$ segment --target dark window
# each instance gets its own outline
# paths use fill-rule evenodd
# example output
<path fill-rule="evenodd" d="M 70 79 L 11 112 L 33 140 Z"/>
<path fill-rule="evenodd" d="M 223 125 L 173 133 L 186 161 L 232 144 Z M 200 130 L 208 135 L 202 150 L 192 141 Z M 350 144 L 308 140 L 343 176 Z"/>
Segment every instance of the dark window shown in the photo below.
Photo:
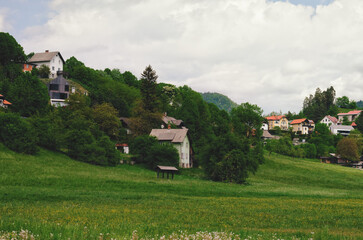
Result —
<path fill-rule="evenodd" d="M 49 89 L 52 90 L 59 90 L 59 85 L 57 84 L 50 84 Z"/>
<path fill-rule="evenodd" d="M 53 99 L 59 99 L 60 95 L 60 93 L 56 92 L 52 92 L 51 97 Z"/>
<path fill-rule="evenodd" d="M 60 95 L 59 99 L 67 99 L 68 95 L 67 93 L 60 93 Z"/>
<path fill-rule="evenodd" d="M 69 85 L 65 85 L 65 91 L 68 92 L 69 92 Z"/>

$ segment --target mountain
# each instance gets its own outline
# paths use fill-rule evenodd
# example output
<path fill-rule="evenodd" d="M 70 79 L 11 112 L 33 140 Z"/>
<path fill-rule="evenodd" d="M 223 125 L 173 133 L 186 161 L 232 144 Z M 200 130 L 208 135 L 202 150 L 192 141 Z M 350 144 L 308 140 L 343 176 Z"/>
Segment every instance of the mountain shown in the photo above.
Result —
<path fill-rule="evenodd" d="M 209 103 L 214 103 L 218 108 L 226 111 L 229 112 L 234 108 L 238 106 L 238 104 L 234 102 L 226 96 L 222 94 L 218 93 L 214 93 L 206 92 L 208 93 L 203 93 L 201 94 L 204 100 Z"/>
<path fill-rule="evenodd" d="M 358 108 L 363 108 L 363 101 L 361 100 L 356 102 Z"/>

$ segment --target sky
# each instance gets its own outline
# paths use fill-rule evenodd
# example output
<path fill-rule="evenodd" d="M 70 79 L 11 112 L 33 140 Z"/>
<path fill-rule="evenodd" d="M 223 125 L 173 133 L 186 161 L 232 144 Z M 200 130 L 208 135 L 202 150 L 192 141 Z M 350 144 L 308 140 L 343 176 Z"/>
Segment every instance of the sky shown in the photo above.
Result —
<path fill-rule="evenodd" d="M 171 0 L 24 0 L 0 0 L 0 31 L 10 33 L 23 46 L 25 53 L 49 51 L 60 51 L 65 60 L 73 56 L 94 69 L 117 68 L 123 71 L 130 71 L 138 77 L 149 63 L 154 68 L 159 76 L 158 82 L 165 82 L 180 86 L 187 85 L 199 92 L 218 92 L 226 95 L 237 103 L 248 102 L 259 105 L 266 115 L 272 111 L 299 112 L 305 97 L 314 93 L 317 87 L 324 90 L 331 86 L 335 88 L 338 97 L 345 95 L 354 100 L 363 100 L 363 1 L 358 0 Z"/>

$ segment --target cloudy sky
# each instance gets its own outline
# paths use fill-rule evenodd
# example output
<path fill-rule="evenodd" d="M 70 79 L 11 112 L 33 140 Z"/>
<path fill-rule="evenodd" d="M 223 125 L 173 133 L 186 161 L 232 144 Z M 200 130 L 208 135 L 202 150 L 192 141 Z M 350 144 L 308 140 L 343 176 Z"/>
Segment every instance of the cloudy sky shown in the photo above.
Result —
<path fill-rule="evenodd" d="M 122 71 L 129 70 L 138 77 L 147 65 L 151 64 L 160 77 L 157 81 L 171 83 L 178 86 L 187 85 L 200 92 L 219 92 L 228 96 L 237 103 L 248 102 L 257 104 L 263 108 L 265 113 L 273 111 L 301 111 L 303 99 L 318 87 L 324 90 L 331 85 L 337 90 L 337 96 L 346 95 L 355 100 L 363 99 L 363 0 L 357 0 L 208 0 L 22 0 L 0 0 L 0 30 L 11 33 L 24 48 L 25 52 L 41 52 L 47 49 L 60 51 L 65 59 L 74 56 L 88 66 L 97 69 L 118 68 Z"/>

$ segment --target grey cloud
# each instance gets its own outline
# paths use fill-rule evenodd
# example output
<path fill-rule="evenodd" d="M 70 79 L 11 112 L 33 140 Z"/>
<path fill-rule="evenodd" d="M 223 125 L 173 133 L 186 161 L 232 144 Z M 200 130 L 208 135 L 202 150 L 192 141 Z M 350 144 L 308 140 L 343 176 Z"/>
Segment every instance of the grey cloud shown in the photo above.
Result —
<path fill-rule="evenodd" d="M 138 77 L 147 64 L 151 64 L 158 72 L 159 80 L 180 86 L 186 84 L 198 91 L 216 91 L 227 95 L 238 103 L 247 101 L 258 104 L 267 112 L 274 110 L 299 111 L 305 96 L 314 92 L 317 87 L 324 89 L 332 85 L 336 88 L 338 95 L 347 95 L 358 100 L 362 98 L 361 90 L 363 48 L 361 41 L 363 34 L 363 2 L 358 0 L 336 0 L 328 5 L 320 5 L 315 8 L 283 2 L 271 2 L 263 0 L 187 1 L 178 0 L 162 1 L 150 0 L 128 1 L 116 1 L 110 0 L 101 2 L 94 0 L 56 0 L 50 3 L 55 14 L 44 26 L 37 26 L 27 30 L 27 38 L 22 39 L 22 44 L 28 52 L 49 49 L 60 50 L 65 58 L 75 56 L 89 66 L 100 69 L 107 67 L 130 70 Z"/>

